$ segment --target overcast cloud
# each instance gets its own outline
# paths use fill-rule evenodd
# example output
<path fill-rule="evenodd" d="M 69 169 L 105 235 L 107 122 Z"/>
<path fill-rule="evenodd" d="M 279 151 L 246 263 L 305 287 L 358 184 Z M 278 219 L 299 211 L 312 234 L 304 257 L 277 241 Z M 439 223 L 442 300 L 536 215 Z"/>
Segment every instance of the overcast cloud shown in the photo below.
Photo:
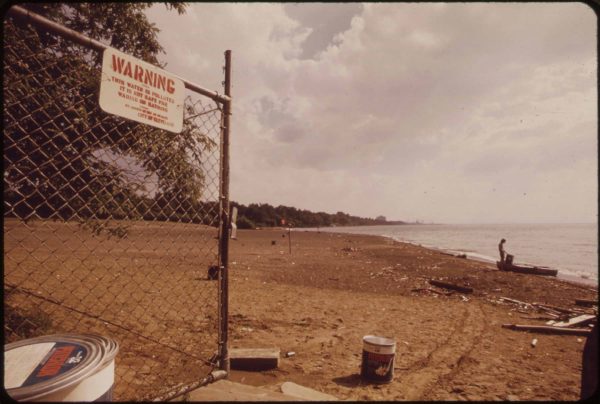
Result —
<path fill-rule="evenodd" d="M 167 70 L 206 87 L 222 92 L 223 51 L 232 49 L 234 105 L 231 140 L 231 199 L 244 204 L 260 202 L 334 213 L 339 210 L 355 215 L 371 217 L 384 214 L 388 219 L 445 223 L 566 222 L 596 222 L 598 201 L 596 16 L 590 7 L 576 3 L 477 3 L 469 4 L 369 3 L 363 4 L 192 3 L 182 17 L 158 4 L 147 13 L 161 31 L 159 38 L 166 50 Z"/>

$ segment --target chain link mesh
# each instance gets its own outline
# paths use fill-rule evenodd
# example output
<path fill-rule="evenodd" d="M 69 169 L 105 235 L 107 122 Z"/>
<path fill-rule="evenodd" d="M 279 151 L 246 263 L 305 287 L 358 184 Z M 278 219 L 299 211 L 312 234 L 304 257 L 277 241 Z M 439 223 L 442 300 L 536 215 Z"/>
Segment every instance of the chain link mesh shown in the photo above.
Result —
<path fill-rule="evenodd" d="M 98 106 L 101 55 L 30 25 L 6 19 L 4 26 L 4 88 L 3 92 L 4 126 L 4 342 L 61 332 L 96 333 L 109 336 L 119 342 L 114 396 L 115 400 L 139 400 L 151 398 L 172 387 L 201 379 L 213 368 L 211 361 L 218 347 L 218 282 L 206 279 L 208 266 L 218 265 L 220 142 L 222 110 L 214 100 L 189 92 L 185 99 L 183 132 L 175 134 L 104 113 Z"/>

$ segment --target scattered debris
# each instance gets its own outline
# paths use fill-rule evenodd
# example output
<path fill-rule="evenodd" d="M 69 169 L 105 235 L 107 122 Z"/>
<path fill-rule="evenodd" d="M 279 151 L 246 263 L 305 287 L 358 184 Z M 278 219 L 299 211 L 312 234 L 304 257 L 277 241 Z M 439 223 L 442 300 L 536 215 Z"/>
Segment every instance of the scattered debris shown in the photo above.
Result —
<path fill-rule="evenodd" d="M 546 306 L 538 303 L 532 303 L 532 306 L 537 307 L 538 311 L 542 311 L 549 315 L 553 316 L 554 318 L 558 318 L 563 314 Z"/>
<path fill-rule="evenodd" d="M 552 320 L 556 319 L 556 317 L 546 316 L 521 316 L 519 317 L 523 319 L 534 320 L 540 320 L 545 321 Z"/>
<path fill-rule="evenodd" d="M 452 284 L 435 280 L 431 279 L 430 278 L 429 283 L 435 286 L 448 289 L 456 290 L 463 293 L 472 293 L 473 289 L 469 287 L 466 287 Z"/>
<path fill-rule="evenodd" d="M 391 269 L 390 268 L 392 267 L 384 267 L 386 268 L 382 268 L 382 270 L 378 272 L 370 272 L 369 274 L 371 278 L 378 277 L 380 277 L 388 275 L 394 275 L 394 271 Z"/>
<path fill-rule="evenodd" d="M 534 306 L 555 311 L 556 312 L 568 314 L 574 314 L 576 311 L 569 309 L 562 308 L 547 304 L 533 303 L 531 304 L 534 305 Z"/>
<path fill-rule="evenodd" d="M 501 300 L 513 303 L 524 306 L 531 306 L 531 304 L 514 299 L 505 297 L 499 297 L 499 300 Z"/>
<path fill-rule="evenodd" d="M 288 358 L 292 357 L 296 355 L 296 353 L 292 351 L 290 351 L 286 353 L 285 356 L 287 358 Z"/>
<path fill-rule="evenodd" d="M 591 333 L 590 329 L 575 328 L 557 327 L 551 326 L 529 325 L 503 324 L 502 327 L 514 330 L 521 331 L 529 331 L 547 333 L 554 334 L 575 335 L 586 336 Z"/>
<path fill-rule="evenodd" d="M 531 342 L 531 346 L 534 347 L 536 347 L 538 341 L 537 338 L 534 338 Z"/>

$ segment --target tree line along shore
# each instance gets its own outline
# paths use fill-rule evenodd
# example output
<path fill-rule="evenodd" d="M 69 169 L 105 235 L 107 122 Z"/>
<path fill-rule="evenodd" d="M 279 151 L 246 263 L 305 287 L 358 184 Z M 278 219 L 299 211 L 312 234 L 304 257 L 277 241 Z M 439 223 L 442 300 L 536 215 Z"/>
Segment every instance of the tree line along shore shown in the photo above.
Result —
<path fill-rule="evenodd" d="M 267 203 L 252 203 L 247 206 L 236 202 L 232 201 L 230 206 L 237 208 L 238 214 L 236 223 L 238 228 L 243 229 L 253 229 L 259 227 L 275 227 L 283 225 L 297 227 L 320 227 L 343 226 L 384 225 L 394 225 L 409 224 L 404 221 L 389 221 L 383 216 L 378 216 L 375 218 L 368 218 L 355 216 L 339 211 L 334 214 L 322 212 L 313 212 L 308 210 L 292 207 L 280 205 L 275 207 Z"/>

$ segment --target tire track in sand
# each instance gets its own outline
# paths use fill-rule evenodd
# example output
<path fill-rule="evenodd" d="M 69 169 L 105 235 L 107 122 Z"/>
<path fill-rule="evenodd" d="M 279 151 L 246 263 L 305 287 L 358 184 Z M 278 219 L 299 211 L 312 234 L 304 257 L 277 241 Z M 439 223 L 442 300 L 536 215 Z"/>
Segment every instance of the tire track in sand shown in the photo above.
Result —
<path fill-rule="evenodd" d="M 407 369 L 401 372 L 398 376 L 405 388 L 403 400 L 427 400 L 432 390 L 433 385 L 442 382 L 447 385 L 459 371 L 463 360 L 467 358 L 479 340 L 484 331 L 485 325 L 485 319 L 478 303 L 472 300 L 471 304 L 465 304 L 462 315 L 446 339 L 440 342 L 433 350 L 428 353 L 427 357 L 416 362 Z"/>

